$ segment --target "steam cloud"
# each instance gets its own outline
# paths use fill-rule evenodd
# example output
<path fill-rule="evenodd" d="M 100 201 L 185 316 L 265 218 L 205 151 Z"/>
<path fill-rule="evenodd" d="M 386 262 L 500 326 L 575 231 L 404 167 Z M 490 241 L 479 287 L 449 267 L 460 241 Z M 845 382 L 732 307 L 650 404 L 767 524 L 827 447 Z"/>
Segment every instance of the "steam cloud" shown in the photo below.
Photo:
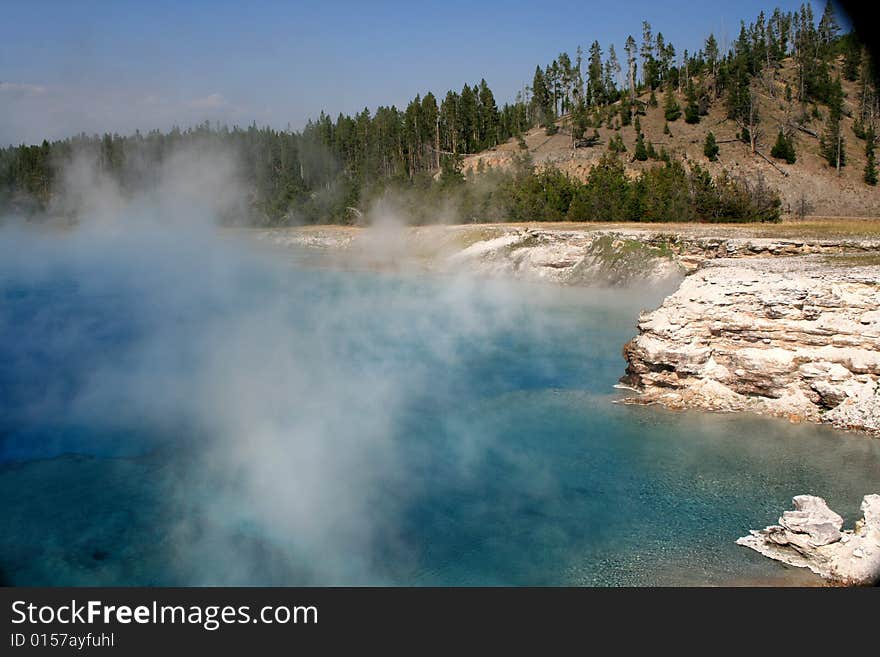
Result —
<path fill-rule="evenodd" d="M 162 475 L 167 494 L 163 507 L 154 509 L 158 543 L 178 584 L 356 584 L 388 581 L 380 562 L 408 563 L 409 538 L 400 534 L 399 516 L 424 489 L 418 465 L 430 457 L 412 410 L 479 391 L 480 382 L 459 379 L 469 360 L 494 355 L 493 336 L 511 331 L 533 342 L 564 330 L 558 317 L 544 318 L 520 288 L 456 277 L 420 281 L 375 273 L 368 276 L 291 268 L 288 255 L 269 254 L 234 230 L 217 228 L 218 218 L 239 211 L 244 194 L 235 157 L 215 149 L 198 147 L 173 154 L 159 172 L 141 171 L 155 178 L 147 191 L 130 198 L 82 158 L 65 170 L 65 194 L 55 202 L 56 213 L 77 213 L 77 226 L 31 228 L 9 217 L 0 231 L 0 280 L 31 293 L 49 284 L 58 297 L 24 320 L 0 309 L 0 339 L 14 380 L 2 382 L 10 393 L 0 411 L 14 425 L 100 428 L 109 438 L 100 447 L 111 453 L 137 453 L 139 434 L 162 435 L 167 442 L 140 447 L 174 454 Z M 4 440 L 8 459 L 94 449 L 98 437 L 72 438 L 59 434 L 9 433 Z M 465 478 L 489 445 L 478 428 L 451 421 L 444 429 L 451 466 Z M 386 217 L 372 235 L 374 251 L 393 258 L 400 249 L 393 220 Z M 538 359 L 528 367 L 547 367 Z"/>

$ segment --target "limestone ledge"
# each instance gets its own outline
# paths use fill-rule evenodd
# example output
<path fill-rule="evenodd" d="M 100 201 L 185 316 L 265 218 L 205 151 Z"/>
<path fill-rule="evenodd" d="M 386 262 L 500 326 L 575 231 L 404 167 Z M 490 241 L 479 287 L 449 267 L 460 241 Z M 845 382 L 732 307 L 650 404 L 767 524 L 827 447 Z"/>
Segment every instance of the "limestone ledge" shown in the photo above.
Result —
<path fill-rule="evenodd" d="M 640 314 L 637 336 L 623 347 L 628 368 L 621 382 L 639 393 L 630 402 L 658 403 L 675 408 L 693 407 L 719 411 L 750 411 L 880 434 L 880 267 L 827 257 L 801 257 L 725 258 L 708 262 L 684 280 L 679 288 L 654 311 Z"/>

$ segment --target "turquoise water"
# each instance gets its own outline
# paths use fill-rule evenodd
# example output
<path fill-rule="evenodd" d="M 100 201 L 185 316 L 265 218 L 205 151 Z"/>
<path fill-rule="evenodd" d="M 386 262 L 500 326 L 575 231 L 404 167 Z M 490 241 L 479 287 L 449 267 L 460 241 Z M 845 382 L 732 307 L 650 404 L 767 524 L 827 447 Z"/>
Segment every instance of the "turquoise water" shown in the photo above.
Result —
<path fill-rule="evenodd" d="M 156 235 L 103 240 L 19 236 L 2 241 L 0 277 L 0 501 L 4 510 L 0 546 L 0 574 L 5 582 L 24 585 L 189 584 L 617 585 L 734 583 L 778 578 L 791 571 L 733 543 L 750 528 L 772 523 L 796 493 L 820 494 L 851 523 L 863 494 L 880 491 L 880 440 L 759 417 L 674 412 L 613 403 L 624 395 L 612 387 L 624 369 L 620 348 L 633 334 L 638 311 L 657 304 L 666 290 L 596 290 L 308 267 L 291 255 L 256 253 L 213 239 L 172 240 Z"/>

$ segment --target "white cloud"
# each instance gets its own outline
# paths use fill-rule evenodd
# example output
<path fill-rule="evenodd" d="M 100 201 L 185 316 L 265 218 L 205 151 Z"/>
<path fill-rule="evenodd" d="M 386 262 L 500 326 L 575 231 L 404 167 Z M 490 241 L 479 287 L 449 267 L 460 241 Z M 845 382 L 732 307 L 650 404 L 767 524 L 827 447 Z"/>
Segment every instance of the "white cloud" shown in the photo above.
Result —
<path fill-rule="evenodd" d="M 46 94 L 47 89 L 44 85 L 26 83 L 0 82 L 0 93 L 8 93 L 26 96 L 37 96 Z"/>
<path fill-rule="evenodd" d="M 209 95 L 201 98 L 193 99 L 187 103 L 189 107 L 196 109 L 200 109 L 204 110 L 209 109 L 215 109 L 225 107 L 228 103 L 221 93 L 213 93 Z"/>
<path fill-rule="evenodd" d="M 158 105 L 163 105 L 168 104 L 166 100 L 158 96 L 154 95 L 149 95 L 142 98 L 139 102 L 143 105 L 149 105 L 153 106 Z"/>

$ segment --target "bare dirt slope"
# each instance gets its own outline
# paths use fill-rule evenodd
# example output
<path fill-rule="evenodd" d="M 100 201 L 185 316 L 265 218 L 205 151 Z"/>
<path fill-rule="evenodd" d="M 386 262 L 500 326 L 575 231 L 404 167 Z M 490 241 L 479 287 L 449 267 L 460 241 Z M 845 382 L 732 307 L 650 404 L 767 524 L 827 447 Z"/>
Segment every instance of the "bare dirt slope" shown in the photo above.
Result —
<path fill-rule="evenodd" d="M 853 117 L 845 115 L 843 122 L 847 162 L 840 175 L 821 157 L 819 138 L 801 131 L 795 131 L 797 160 L 792 166 L 779 159 L 772 161 L 788 175 L 782 174 L 762 158 L 752 154 L 749 146 L 735 139 L 740 127 L 726 117 L 724 98 L 715 99 L 707 116 L 703 116 L 699 124 L 687 125 L 683 118 L 669 124 L 671 135 L 664 134 L 663 95 L 657 91 L 658 107 L 647 107 L 646 115 L 639 117 L 646 142 L 651 141 L 659 151 L 661 145 L 674 157 L 683 161 L 696 161 L 716 175 L 725 170 L 731 174 L 753 180 L 760 176 L 781 194 L 784 212 L 790 213 L 804 197 L 811 207 L 810 215 L 833 217 L 880 217 L 880 187 L 870 187 L 863 182 L 866 143 L 853 135 Z M 800 118 L 802 112 L 809 117 L 804 127 L 822 135 L 827 107 L 819 105 L 820 119 L 812 118 L 813 103 L 808 103 L 803 109 L 798 102 L 790 103 L 785 100 L 785 83 L 794 86 L 792 61 L 786 61 L 772 80 L 756 82 L 754 88 L 758 92 L 760 117 L 758 149 L 768 157 L 780 126 L 790 117 Z M 524 135 L 527 150 L 537 165 L 554 165 L 578 179 L 585 180 L 591 168 L 607 150 L 608 139 L 616 132 L 604 125 L 599 128 L 600 144 L 591 148 L 573 149 L 568 119 L 564 117 L 559 121 L 560 133 L 548 137 L 543 128 L 535 128 Z M 462 171 L 475 173 L 488 167 L 509 166 L 515 156 L 524 152 L 515 138 L 495 148 L 465 157 Z M 631 161 L 636 139 L 635 128 L 631 125 L 619 129 L 628 151 L 622 155 L 633 174 L 656 163 Z M 703 145 L 708 131 L 713 132 L 720 145 L 719 162 L 711 163 L 703 156 Z M 857 84 L 844 80 L 845 114 L 851 114 L 858 99 Z M 684 109 L 685 97 L 678 94 L 678 102 Z M 640 95 L 640 100 L 648 102 L 650 93 Z"/>

